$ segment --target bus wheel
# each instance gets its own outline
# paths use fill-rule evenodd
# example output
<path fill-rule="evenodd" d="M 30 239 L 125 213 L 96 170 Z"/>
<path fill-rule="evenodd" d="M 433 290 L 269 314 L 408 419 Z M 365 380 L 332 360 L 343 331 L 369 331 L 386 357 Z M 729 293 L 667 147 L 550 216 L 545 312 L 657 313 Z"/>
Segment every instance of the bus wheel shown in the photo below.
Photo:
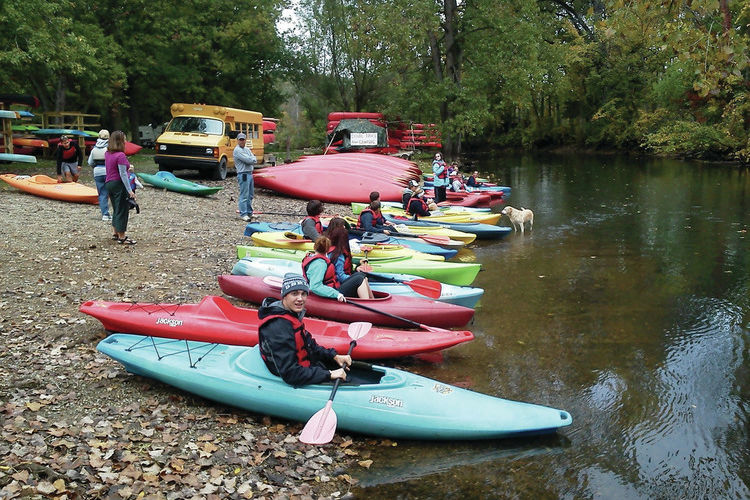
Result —
<path fill-rule="evenodd" d="M 227 175 L 227 162 L 226 158 L 222 158 L 219 164 L 216 168 L 213 173 L 213 180 L 225 180 Z"/>

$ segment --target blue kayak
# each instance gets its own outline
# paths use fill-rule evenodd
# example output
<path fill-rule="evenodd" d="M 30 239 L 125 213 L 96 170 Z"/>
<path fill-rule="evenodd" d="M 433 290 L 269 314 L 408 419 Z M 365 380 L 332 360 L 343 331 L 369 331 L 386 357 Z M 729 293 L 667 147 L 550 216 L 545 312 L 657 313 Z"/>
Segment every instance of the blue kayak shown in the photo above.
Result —
<path fill-rule="evenodd" d="M 364 233 L 370 236 L 369 242 L 366 238 L 359 242 L 362 244 L 370 243 L 371 244 L 384 243 L 397 244 L 419 252 L 442 256 L 447 259 L 454 257 L 459 251 L 455 249 L 448 249 L 416 239 L 401 238 L 387 235 L 380 233 Z M 298 234 L 302 234 L 301 224 L 283 222 L 277 223 L 255 222 L 247 223 L 244 233 L 245 236 L 251 236 L 256 232 L 265 232 L 288 231 Z M 357 231 L 353 230 L 350 234 L 350 238 L 360 239 L 361 235 L 356 235 Z"/>
<path fill-rule="evenodd" d="M 489 439 L 528 434 L 551 433 L 572 423 L 572 416 L 565 411 L 548 407 L 498 398 L 442 383 L 425 377 L 397 369 L 355 362 L 349 374 L 349 381 L 339 387 L 332 405 L 338 420 L 338 429 L 370 435 L 394 438 L 440 440 L 471 439 Z M 325 405 L 331 390 L 331 384 L 311 385 L 294 388 L 270 373 L 261 358 L 258 348 L 156 338 L 114 333 L 97 345 L 99 351 L 119 362 L 131 373 L 152 378 L 205 398 L 258 413 L 304 422 Z"/>
<path fill-rule="evenodd" d="M 396 224 L 404 224 L 410 226 L 440 226 L 467 233 L 471 233 L 476 235 L 477 239 L 499 239 L 505 237 L 513 231 L 511 227 L 491 225 L 490 224 L 465 222 L 461 223 L 455 222 L 439 222 L 423 220 L 414 220 L 413 218 L 396 216 L 392 214 L 383 213 L 384 218 L 389 222 Z"/>
<path fill-rule="evenodd" d="M 367 273 L 369 283 L 372 290 L 397 295 L 425 298 L 463 306 L 473 308 L 484 293 L 482 288 L 452 285 L 443 283 L 440 284 L 440 297 L 435 299 L 419 293 L 403 282 L 424 279 L 421 276 L 389 273 Z M 282 277 L 289 272 L 300 274 L 302 273 L 300 262 L 285 259 L 256 257 L 246 257 L 241 259 L 233 266 L 231 274 L 263 277 L 268 275 Z"/>

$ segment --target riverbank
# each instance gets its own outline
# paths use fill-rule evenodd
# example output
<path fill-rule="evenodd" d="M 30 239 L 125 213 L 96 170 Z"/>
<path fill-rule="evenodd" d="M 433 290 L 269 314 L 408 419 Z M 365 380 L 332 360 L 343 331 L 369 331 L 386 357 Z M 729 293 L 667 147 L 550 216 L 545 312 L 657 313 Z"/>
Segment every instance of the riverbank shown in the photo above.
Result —
<path fill-rule="evenodd" d="M 233 177 L 221 183 L 184 176 L 206 184 L 225 187 L 210 198 L 197 198 L 147 187 L 137 191 L 141 214 L 131 213 L 128 235 L 139 242 L 134 247 L 122 246 L 110 239 L 112 227 L 102 220 L 97 206 L 57 202 L 22 193 L 0 182 L 0 201 L 4 209 L 0 246 L 4 260 L 0 273 L 0 411 L 4 421 L 0 438 L 0 498 L 40 495 L 86 498 L 111 497 L 179 498 L 322 497 L 342 498 L 355 482 L 347 471 L 367 465 L 368 452 L 340 433 L 329 446 L 314 447 L 297 442 L 302 425 L 215 404 L 154 381 L 128 374 L 121 365 L 94 350 L 106 334 L 98 321 L 77 311 L 80 303 L 89 300 L 177 303 L 198 302 L 204 295 L 222 295 L 215 277 L 230 272 L 236 258 L 235 245 L 249 242 L 243 235 L 245 224 L 236 214 L 237 184 Z M 303 213 L 305 202 L 257 191 L 254 206 L 256 211 Z M 0 172 L 54 175 L 54 165 L 47 160 L 36 165 L 0 164 Z M 135 155 L 136 171 L 155 172 L 150 156 Z M 83 168 L 81 182 L 93 187 L 90 168 Z M 351 213 L 348 207 L 327 205 L 327 212 Z M 274 216 L 272 220 L 295 220 L 299 218 Z"/>

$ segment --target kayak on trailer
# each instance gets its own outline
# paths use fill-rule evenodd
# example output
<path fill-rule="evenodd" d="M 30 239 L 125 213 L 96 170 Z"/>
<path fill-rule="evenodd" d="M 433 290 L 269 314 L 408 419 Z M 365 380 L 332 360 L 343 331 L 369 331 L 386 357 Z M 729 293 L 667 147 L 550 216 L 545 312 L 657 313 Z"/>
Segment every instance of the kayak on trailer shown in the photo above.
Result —
<path fill-rule="evenodd" d="M 16 119 L 20 117 L 20 116 L 16 111 L 0 109 L 0 119 Z"/>
<path fill-rule="evenodd" d="M 420 293 L 421 280 L 425 280 L 421 276 L 387 273 L 372 273 L 368 272 L 367 275 L 371 290 L 396 295 L 426 298 L 473 308 L 484 293 L 483 288 L 469 287 L 463 287 L 430 280 L 429 284 L 431 288 L 439 287 L 440 295 L 437 299 Z M 257 257 L 257 258 L 244 257 L 234 264 L 231 274 L 261 277 L 270 275 L 283 278 L 285 274 L 290 272 L 298 274 L 302 273 L 300 262 L 283 259 Z"/>
<path fill-rule="evenodd" d="M 378 259 L 368 258 L 368 262 L 373 272 L 382 273 L 391 273 L 415 275 L 454 285 L 465 286 L 471 285 L 482 267 L 477 263 L 443 262 L 431 261 L 408 258 Z M 301 262 L 307 252 L 299 250 L 237 245 L 238 259 L 248 256 L 257 257 L 282 258 Z M 360 258 L 353 257 L 354 264 L 359 264 Z"/>
<path fill-rule="evenodd" d="M 310 315 L 338 321 L 365 321 L 385 326 L 408 327 L 409 323 L 391 316 L 398 316 L 416 323 L 442 328 L 458 327 L 466 325 L 474 315 L 474 309 L 447 303 L 439 302 L 418 297 L 394 296 L 380 292 L 374 292 L 375 299 L 346 298 L 347 302 L 339 302 L 335 299 L 326 298 L 310 293 L 305 308 Z M 259 305 L 267 297 L 281 298 L 280 292 L 282 279 L 275 276 L 258 277 L 254 276 L 220 275 L 218 279 L 220 287 L 225 294 Z M 367 310 L 357 305 L 377 310 L 378 312 Z"/>
<path fill-rule="evenodd" d="M 340 383 L 332 407 L 337 418 L 337 427 L 342 430 L 391 438 L 444 440 L 467 439 L 490 439 L 521 435 L 551 433 L 573 422 L 569 412 L 544 406 L 498 398 L 454 386 L 394 368 L 355 362 L 344 383 Z M 161 342 L 155 346 L 136 335 L 114 334 L 98 343 L 97 350 L 121 363 L 131 373 L 152 378 L 205 398 L 258 413 L 304 422 L 325 406 L 331 394 L 331 383 L 292 387 L 269 372 L 257 347 L 234 346 L 196 342 Z"/>
<path fill-rule="evenodd" d="M 37 135 L 72 135 L 79 136 L 88 137 L 88 134 L 81 130 L 73 129 L 65 129 L 49 128 L 44 129 L 38 129 L 31 132 Z"/>
<path fill-rule="evenodd" d="M 416 259 L 439 261 L 444 261 L 445 257 L 441 255 L 428 254 L 410 249 L 401 245 L 374 243 L 361 243 L 355 239 L 350 239 L 352 258 L 365 258 L 365 253 L 361 247 L 368 245 L 371 249 L 367 251 L 366 259 L 376 259 L 402 257 L 410 257 Z M 300 234 L 288 231 L 280 232 L 255 232 L 251 235 L 254 245 L 275 248 L 286 248 L 313 251 L 314 243 Z"/>
<path fill-rule="evenodd" d="M 422 226 L 426 227 L 431 226 L 440 226 L 449 228 L 458 231 L 471 233 L 475 234 L 477 239 L 499 239 L 504 237 L 511 233 L 513 228 L 505 226 L 500 226 L 478 223 L 439 222 L 420 219 L 416 220 L 407 217 L 394 215 L 387 213 L 383 213 L 383 217 L 389 222 L 396 224 L 405 224 L 411 227 Z"/>
<path fill-rule="evenodd" d="M 32 163 L 36 163 L 37 161 L 36 157 L 32 155 L 4 153 L 0 153 L 0 162 L 15 162 Z"/>
<path fill-rule="evenodd" d="M 222 297 L 206 296 L 197 304 L 166 304 L 89 301 L 82 303 L 78 310 L 99 320 L 107 331 L 181 340 L 187 340 L 246 346 L 252 346 L 258 344 L 258 328 L 260 323 L 257 310 L 237 307 Z M 406 356 L 442 350 L 474 339 L 473 334 L 469 331 L 439 330 L 431 332 L 420 330 L 401 330 L 373 327 L 366 337 L 359 340 L 357 349 L 352 354 L 355 359 L 379 359 Z M 348 324 L 313 318 L 305 318 L 305 326 L 319 344 L 343 354 L 347 353 L 350 340 L 347 333 Z"/>
<path fill-rule="evenodd" d="M 1 174 L 0 179 L 14 187 L 31 194 L 47 198 L 64 201 L 83 203 L 98 204 L 98 194 L 96 189 L 76 182 L 72 182 L 58 183 L 56 180 L 44 175 L 38 175 L 32 176 L 9 174 Z"/>
<path fill-rule="evenodd" d="M 173 173 L 165 171 L 160 171 L 153 175 L 141 173 L 136 174 L 142 181 L 155 187 L 190 195 L 201 196 L 213 195 L 224 188 L 220 186 L 214 187 L 197 183 L 176 177 Z"/>
<path fill-rule="evenodd" d="M 440 255 L 447 259 L 454 257 L 458 251 L 456 248 L 445 247 L 439 246 L 439 243 L 444 243 L 451 240 L 447 239 L 432 238 L 428 237 L 424 239 L 411 239 L 399 236 L 387 235 L 380 233 L 369 233 L 353 229 L 349 231 L 350 238 L 359 238 L 360 244 L 383 243 L 389 243 L 403 246 L 419 252 L 436 255 Z M 292 232 L 302 236 L 302 229 L 300 224 L 284 222 L 275 223 L 259 222 L 249 222 L 245 228 L 244 235 L 249 236 L 256 232 Z M 368 237 L 383 237 L 379 239 L 369 238 L 373 241 L 368 241 Z M 325 228 L 327 221 L 322 221 Z M 464 245 L 462 243 L 459 248 Z M 434 241 L 434 244 L 429 241 Z"/>

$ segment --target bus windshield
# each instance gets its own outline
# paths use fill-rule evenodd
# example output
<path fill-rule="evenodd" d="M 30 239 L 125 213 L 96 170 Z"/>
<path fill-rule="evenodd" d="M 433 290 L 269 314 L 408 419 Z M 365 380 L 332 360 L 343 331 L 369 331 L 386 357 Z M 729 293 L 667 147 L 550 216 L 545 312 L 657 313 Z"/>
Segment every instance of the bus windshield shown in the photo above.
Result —
<path fill-rule="evenodd" d="M 223 121 L 219 120 L 200 117 L 180 116 L 173 118 L 169 124 L 166 131 L 174 132 L 193 133 L 197 133 L 213 135 L 223 135 L 224 131 Z"/>

